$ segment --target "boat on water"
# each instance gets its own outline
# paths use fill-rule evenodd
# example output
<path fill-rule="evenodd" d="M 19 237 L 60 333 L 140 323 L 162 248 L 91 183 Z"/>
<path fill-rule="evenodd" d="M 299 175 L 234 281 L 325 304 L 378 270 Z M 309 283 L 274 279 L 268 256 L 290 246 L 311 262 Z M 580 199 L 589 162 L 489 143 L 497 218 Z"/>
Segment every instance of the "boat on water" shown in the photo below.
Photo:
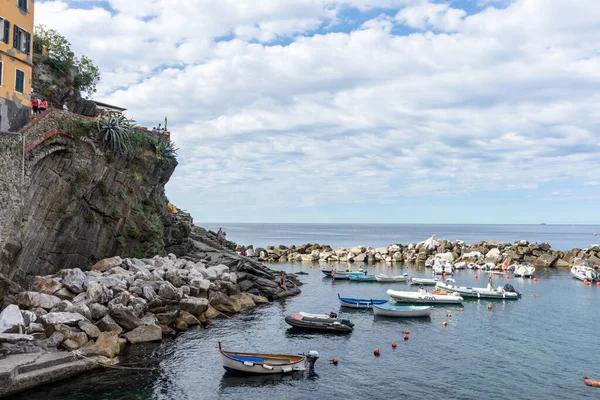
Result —
<path fill-rule="evenodd" d="M 571 269 L 571 273 L 574 278 L 584 281 L 585 280 L 592 282 L 596 281 L 600 281 L 600 274 L 592 266 L 594 262 L 583 260 L 583 264 L 574 265 Z"/>
<path fill-rule="evenodd" d="M 401 306 L 386 304 L 381 305 L 373 305 L 373 311 L 374 315 L 380 316 L 393 317 L 430 317 L 432 309 L 432 306 Z"/>
<path fill-rule="evenodd" d="M 600 380 L 598 379 L 589 378 L 586 376 L 583 377 L 584 383 L 586 385 L 592 387 L 596 387 L 600 388 Z"/>
<path fill-rule="evenodd" d="M 433 268 L 434 275 L 452 275 L 454 271 L 452 263 L 443 259 L 437 258 L 436 258 L 434 263 Z"/>
<path fill-rule="evenodd" d="M 336 333 L 343 333 L 352 332 L 354 324 L 347 320 L 341 319 L 343 320 L 338 319 L 336 313 L 326 314 L 313 314 L 302 312 L 296 314 L 292 314 L 285 317 L 285 322 L 293 327 L 306 330 L 321 331 Z"/>
<path fill-rule="evenodd" d="M 314 370 L 314 364 L 319 357 L 318 351 L 311 351 L 306 355 L 271 354 L 255 353 L 233 352 L 223 350 L 220 341 L 218 344 L 222 359 L 223 366 L 225 370 L 239 373 L 250 374 L 282 374 L 297 371 Z"/>
<path fill-rule="evenodd" d="M 366 275 L 365 273 L 359 272 L 361 273 L 355 273 L 348 276 L 348 279 L 352 281 L 359 282 L 377 282 L 376 277 L 373 275 Z"/>
<path fill-rule="evenodd" d="M 333 272 L 333 270 L 326 270 L 324 269 L 320 271 L 326 276 L 324 277 L 331 277 Z"/>
<path fill-rule="evenodd" d="M 372 304 L 379 305 L 384 304 L 388 302 L 387 298 L 386 300 L 371 299 L 361 299 L 342 297 L 338 294 L 338 298 L 341 306 L 345 307 L 363 309 L 367 309 L 372 308 Z"/>
<path fill-rule="evenodd" d="M 432 286 L 436 284 L 439 280 L 438 278 L 417 278 L 413 277 L 408 280 L 411 284 L 415 284 L 427 286 L 429 285 Z"/>
<path fill-rule="evenodd" d="M 338 280 L 345 280 L 349 279 L 350 275 L 358 274 L 363 272 L 359 271 L 354 271 L 350 270 L 340 271 L 333 269 L 331 275 L 332 278 Z"/>
<path fill-rule="evenodd" d="M 407 272 L 402 275 L 391 276 L 383 274 L 379 274 L 375 275 L 375 277 L 376 281 L 382 283 L 403 282 L 407 281 L 408 279 Z"/>
<path fill-rule="evenodd" d="M 486 298 L 491 299 L 518 299 L 520 295 L 514 288 L 512 285 L 508 284 L 494 288 L 490 277 L 487 288 L 456 286 L 454 279 L 447 279 L 446 282 L 439 282 L 436 284 L 436 288 L 442 289 L 447 291 L 456 293 L 464 297 Z"/>
<path fill-rule="evenodd" d="M 463 299 L 460 295 L 451 292 L 439 291 L 434 291 L 428 292 L 424 289 L 420 288 L 417 292 L 409 291 L 403 291 L 387 290 L 386 292 L 396 303 L 431 304 L 458 304 L 462 303 Z"/>
<path fill-rule="evenodd" d="M 455 270 L 459 270 L 466 269 L 467 267 L 467 263 L 463 261 L 462 261 L 454 264 L 454 268 Z"/>
<path fill-rule="evenodd" d="M 515 277 L 532 278 L 534 274 L 536 268 L 528 264 L 518 264 L 514 269 L 513 274 Z"/>

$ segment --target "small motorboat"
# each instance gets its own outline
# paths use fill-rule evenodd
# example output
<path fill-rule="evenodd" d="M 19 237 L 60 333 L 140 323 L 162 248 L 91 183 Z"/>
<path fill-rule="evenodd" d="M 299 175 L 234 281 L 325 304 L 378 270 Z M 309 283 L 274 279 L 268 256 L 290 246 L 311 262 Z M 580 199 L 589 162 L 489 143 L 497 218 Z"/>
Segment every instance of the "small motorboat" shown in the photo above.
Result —
<path fill-rule="evenodd" d="M 315 362 L 320 357 L 317 351 L 311 351 L 306 355 L 269 354 L 257 353 L 248 353 L 224 351 L 219 341 L 218 345 L 222 358 L 223 366 L 225 370 L 239 373 L 252 374 L 278 374 L 289 373 L 297 371 L 313 370 Z"/>
<path fill-rule="evenodd" d="M 379 274 L 375 276 L 376 281 L 382 283 L 403 282 L 407 281 L 408 279 L 407 272 L 402 275 L 391 276 L 383 274 Z"/>
<path fill-rule="evenodd" d="M 375 282 L 377 281 L 375 276 L 373 275 L 368 275 L 362 272 L 358 272 L 360 273 L 355 273 L 348 276 L 350 277 L 348 277 L 350 281 L 361 282 Z"/>
<path fill-rule="evenodd" d="M 412 303 L 435 304 L 458 304 L 462 303 L 463 299 L 461 296 L 455 293 L 442 291 L 436 291 L 428 292 L 421 287 L 417 292 L 407 291 L 403 291 L 387 290 L 387 294 L 397 303 Z"/>
<path fill-rule="evenodd" d="M 457 293 L 461 296 L 466 297 L 484 298 L 493 299 L 518 299 L 520 295 L 514 288 L 512 285 L 508 284 L 494 288 L 490 277 L 487 288 L 474 288 L 470 287 L 456 286 L 454 279 L 449 279 L 444 282 L 439 282 L 436 284 L 436 288 L 443 289 L 449 292 Z"/>
<path fill-rule="evenodd" d="M 596 281 L 600 281 L 600 274 L 591 266 L 593 263 L 585 260 L 583 265 L 574 265 L 571 269 L 571 273 L 574 278 L 584 281 L 585 280 L 592 282 Z"/>
<path fill-rule="evenodd" d="M 384 304 L 388 302 L 387 298 L 384 300 L 370 299 L 361 299 L 349 298 L 341 297 L 338 293 L 338 297 L 340 304 L 340 306 L 352 308 L 367 309 L 372 308 L 372 304 L 379 305 Z"/>
<path fill-rule="evenodd" d="M 407 280 L 412 284 L 414 284 L 426 286 L 432 286 L 436 284 L 439 280 L 438 278 L 414 278 L 414 277 Z"/>
<path fill-rule="evenodd" d="M 520 264 L 514 268 L 513 274 L 515 277 L 532 278 L 536 268 L 528 264 Z"/>
<path fill-rule="evenodd" d="M 440 258 L 436 258 L 434 263 L 433 268 L 434 275 L 452 275 L 454 270 L 451 262 L 445 260 Z"/>
<path fill-rule="evenodd" d="M 374 315 L 380 316 L 395 317 L 430 317 L 432 309 L 432 307 L 428 306 L 399 306 L 387 304 L 382 305 L 373 305 L 373 311 Z"/>
<path fill-rule="evenodd" d="M 326 276 L 324 277 L 331 277 L 333 272 L 333 270 L 326 270 L 324 269 L 320 271 Z"/>
<path fill-rule="evenodd" d="M 346 280 L 350 278 L 348 276 L 359 273 L 357 271 L 347 270 L 343 271 L 339 271 L 335 269 L 333 269 L 331 275 L 332 278 L 338 280 Z"/>
<path fill-rule="evenodd" d="M 343 333 L 352 332 L 354 324 L 347 320 L 341 320 L 337 319 L 337 314 L 333 313 L 329 314 L 313 314 L 301 312 L 297 314 L 292 314 L 285 317 L 285 322 L 293 327 L 301 329 L 319 331 L 325 331 L 335 333 Z"/>
<path fill-rule="evenodd" d="M 583 378 L 585 385 L 592 387 L 596 387 L 600 388 L 600 380 L 598 379 L 589 378 L 586 376 L 583 377 Z"/>

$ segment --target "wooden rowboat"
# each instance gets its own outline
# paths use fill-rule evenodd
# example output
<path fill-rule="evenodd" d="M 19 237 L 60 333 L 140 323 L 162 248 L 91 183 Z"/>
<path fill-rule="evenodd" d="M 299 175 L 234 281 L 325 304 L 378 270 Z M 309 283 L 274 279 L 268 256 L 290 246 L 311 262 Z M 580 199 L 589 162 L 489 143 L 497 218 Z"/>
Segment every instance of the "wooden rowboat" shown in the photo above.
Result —
<path fill-rule="evenodd" d="M 365 274 L 361 272 L 362 273 L 357 273 L 349 275 L 349 279 L 350 281 L 359 282 L 377 282 L 376 277 L 372 275 L 365 275 Z"/>
<path fill-rule="evenodd" d="M 600 389 L 600 380 L 598 379 L 589 378 L 586 376 L 583 377 L 583 378 L 585 385 L 592 387 L 599 387 Z"/>
<path fill-rule="evenodd" d="M 373 305 L 373 309 L 374 315 L 384 316 L 391 317 L 430 317 L 431 313 L 432 307 L 428 306 L 398 306 L 386 304 L 384 305 Z"/>
<path fill-rule="evenodd" d="M 388 283 L 399 282 L 403 282 L 407 281 L 408 278 L 406 272 L 404 275 L 390 276 L 383 274 L 379 274 L 375 276 L 375 279 L 379 282 Z"/>
<path fill-rule="evenodd" d="M 296 371 L 312 370 L 315 362 L 319 356 L 316 351 L 310 351 L 308 355 L 267 354 L 259 353 L 253 353 L 231 352 L 222 350 L 220 341 L 218 344 L 222 359 L 224 369 L 228 371 L 249 374 L 277 374 L 288 373 Z"/>
<path fill-rule="evenodd" d="M 338 292 L 338 298 L 341 306 L 345 307 L 363 309 L 367 309 L 372 308 L 372 304 L 384 304 L 388 302 L 387 298 L 386 300 L 369 299 L 361 299 L 341 297 Z"/>

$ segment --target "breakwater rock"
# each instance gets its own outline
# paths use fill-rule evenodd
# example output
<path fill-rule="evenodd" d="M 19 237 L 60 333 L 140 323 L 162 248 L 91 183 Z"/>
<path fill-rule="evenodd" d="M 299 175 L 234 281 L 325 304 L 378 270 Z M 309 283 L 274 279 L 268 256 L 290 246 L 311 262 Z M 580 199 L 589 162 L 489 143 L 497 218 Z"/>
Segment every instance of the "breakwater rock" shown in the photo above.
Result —
<path fill-rule="evenodd" d="M 446 259 L 453 261 L 470 261 L 482 263 L 501 263 L 507 259 L 512 260 L 522 259 L 539 267 L 568 267 L 577 258 L 589 259 L 600 263 L 600 245 L 592 245 L 584 249 L 577 248 L 566 251 L 553 251 L 549 243 L 530 243 L 525 240 L 516 241 L 511 243 L 489 240 L 475 243 L 468 245 L 463 241 L 458 240 L 453 242 L 446 239 L 437 239 L 434 235 L 427 240 L 417 243 L 405 245 L 401 244 L 392 244 L 386 247 L 374 247 L 358 246 L 350 248 L 332 248 L 328 245 L 306 244 L 299 246 L 268 246 L 264 248 L 257 248 L 253 251 L 258 260 L 272 262 L 346 262 L 350 263 L 405 262 L 416 263 L 425 262 L 437 254 L 446 253 Z"/>

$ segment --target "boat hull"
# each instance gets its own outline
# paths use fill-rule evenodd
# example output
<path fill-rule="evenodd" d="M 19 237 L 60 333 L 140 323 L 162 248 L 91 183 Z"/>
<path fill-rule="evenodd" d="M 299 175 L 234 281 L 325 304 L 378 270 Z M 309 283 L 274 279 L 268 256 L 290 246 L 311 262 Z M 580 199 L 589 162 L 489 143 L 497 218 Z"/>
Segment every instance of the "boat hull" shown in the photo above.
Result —
<path fill-rule="evenodd" d="M 408 280 L 407 276 L 401 275 L 403 276 L 389 276 L 381 274 L 375 276 L 376 281 L 382 283 L 404 282 Z"/>
<path fill-rule="evenodd" d="M 300 356 L 277 354 L 246 353 L 228 352 L 218 348 L 221 354 L 223 366 L 225 370 L 243 374 L 265 375 L 270 374 L 283 374 L 306 370 L 308 366 L 306 356 Z"/>
<path fill-rule="evenodd" d="M 304 319 L 298 319 L 291 315 L 285 317 L 285 322 L 295 328 L 304 330 L 317 331 L 327 332 L 334 333 L 348 333 L 354 329 L 350 326 L 338 321 L 326 321 L 311 319 L 306 320 Z"/>
<path fill-rule="evenodd" d="M 596 281 L 600 281 L 600 276 L 597 271 L 590 267 L 574 266 L 571 269 L 571 273 L 573 277 L 577 279 L 582 281 L 587 280 L 592 282 Z"/>
<path fill-rule="evenodd" d="M 520 294 L 516 292 L 502 292 L 495 290 L 489 290 L 485 288 L 480 288 L 460 287 L 449 285 L 442 283 L 438 283 L 436 287 L 452 292 L 456 293 L 463 297 L 472 298 L 496 299 L 511 300 L 515 300 L 519 298 Z"/>
<path fill-rule="evenodd" d="M 393 306 L 389 305 L 385 306 L 373 305 L 373 311 L 374 315 L 380 316 L 393 317 L 403 318 L 418 317 L 430 317 L 431 313 L 432 307 L 424 306 L 419 307 L 407 306 Z"/>
<path fill-rule="evenodd" d="M 410 284 L 415 284 L 427 286 L 434 286 L 439 281 L 438 279 L 422 278 L 413 278 L 409 279 Z"/>
<path fill-rule="evenodd" d="M 372 304 L 385 304 L 389 300 L 366 299 L 342 298 L 338 293 L 338 297 L 340 304 L 340 306 L 344 307 L 362 309 L 367 309 L 372 308 Z"/>
<path fill-rule="evenodd" d="M 353 274 L 348 277 L 350 281 L 357 282 L 377 282 L 376 277 L 372 275 L 357 274 Z"/>
<path fill-rule="evenodd" d="M 387 290 L 389 291 L 385 292 L 397 303 L 426 304 L 458 304 L 462 303 L 464 299 L 460 296 L 456 295 L 432 295 L 427 293 Z"/>

